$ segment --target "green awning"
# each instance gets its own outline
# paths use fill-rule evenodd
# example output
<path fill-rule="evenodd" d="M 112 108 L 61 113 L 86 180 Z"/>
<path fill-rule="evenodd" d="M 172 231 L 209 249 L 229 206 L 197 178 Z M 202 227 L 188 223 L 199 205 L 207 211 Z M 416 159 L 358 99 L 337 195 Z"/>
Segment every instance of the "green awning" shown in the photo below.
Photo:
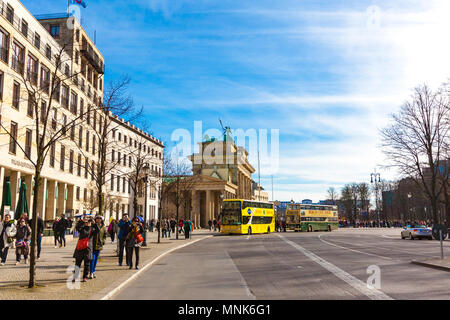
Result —
<path fill-rule="evenodd" d="M 15 209 L 15 214 L 14 219 L 16 220 L 20 218 L 23 213 L 27 213 L 29 215 L 28 205 L 27 200 L 26 193 L 27 189 L 26 185 L 23 181 L 19 189 L 19 198 L 16 210 Z"/>
<path fill-rule="evenodd" d="M 11 202 L 12 204 L 11 195 L 11 185 L 9 181 L 8 181 L 4 184 L 3 191 L 2 204 L 1 206 L 0 213 L 3 219 L 4 210 L 4 206 L 9 206 L 11 210 Z"/>

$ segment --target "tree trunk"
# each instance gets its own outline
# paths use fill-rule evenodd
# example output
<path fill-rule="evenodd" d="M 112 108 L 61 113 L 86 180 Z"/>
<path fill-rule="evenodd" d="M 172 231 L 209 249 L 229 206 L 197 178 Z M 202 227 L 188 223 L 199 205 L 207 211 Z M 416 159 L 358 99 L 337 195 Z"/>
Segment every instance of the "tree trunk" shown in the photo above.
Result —
<path fill-rule="evenodd" d="M 34 288 L 36 285 L 36 257 L 37 235 L 37 223 L 38 225 L 37 208 L 38 194 L 40 187 L 40 179 L 41 181 L 40 172 L 40 168 L 36 168 L 33 189 L 34 194 L 32 208 L 32 212 L 33 216 L 32 217 L 33 221 L 32 226 L 31 242 L 30 249 L 30 256 L 29 279 L 29 283 L 28 288 Z"/>
<path fill-rule="evenodd" d="M 179 217 L 179 206 L 177 206 L 176 209 L 176 219 L 178 225 Z M 178 231 L 178 227 L 176 227 L 176 237 L 177 241 L 179 237 Z"/>
<path fill-rule="evenodd" d="M 102 186 L 100 186 L 98 192 L 98 214 L 102 216 L 104 216 L 104 195 L 102 191 Z"/>

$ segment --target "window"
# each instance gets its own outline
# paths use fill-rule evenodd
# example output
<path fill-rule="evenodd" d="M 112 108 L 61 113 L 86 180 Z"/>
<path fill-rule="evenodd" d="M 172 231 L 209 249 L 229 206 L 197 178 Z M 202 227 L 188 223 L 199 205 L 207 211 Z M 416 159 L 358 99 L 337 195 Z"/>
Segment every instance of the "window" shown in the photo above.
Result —
<path fill-rule="evenodd" d="M 84 188 L 83 200 L 86 201 L 87 199 L 87 190 L 88 189 Z"/>
<path fill-rule="evenodd" d="M 80 40 L 80 31 L 78 28 L 76 31 L 75 38 L 76 36 L 76 41 L 79 42 Z"/>
<path fill-rule="evenodd" d="M 118 134 L 118 140 L 121 141 L 122 141 L 122 136 L 120 132 Z"/>
<path fill-rule="evenodd" d="M 94 112 L 93 117 L 93 129 L 96 130 L 96 125 L 97 119 L 96 115 L 97 117 L 97 112 Z"/>
<path fill-rule="evenodd" d="M 73 173 L 73 168 L 74 162 L 73 164 L 74 158 L 74 154 L 73 150 L 70 150 L 69 163 L 69 172 L 72 173 Z"/>
<path fill-rule="evenodd" d="M 89 147 L 91 147 L 89 145 L 90 135 L 88 130 L 86 133 L 86 151 L 89 151 Z"/>
<path fill-rule="evenodd" d="M 40 109 L 41 113 L 40 115 L 41 117 L 41 122 L 44 122 L 46 118 L 47 114 L 46 116 L 46 105 L 45 101 L 42 101 L 41 104 L 41 111 Z"/>
<path fill-rule="evenodd" d="M 50 25 L 50 34 L 51 34 L 53 38 L 59 38 L 60 34 L 60 25 Z"/>
<path fill-rule="evenodd" d="M 31 83 L 33 85 L 37 86 L 38 80 L 38 64 L 37 59 L 30 55 L 28 55 L 27 68 L 27 78 Z"/>
<path fill-rule="evenodd" d="M 0 59 L 7 63 L 8 63 L 9 59 L 8 60 L 9 54 L 9 34 L 0 29 Z"/>
<path fill-rule="evenodd" d="M 75 125 L 72 124 L 71 128 L 70 129 L 70 139 L 73 141 L 75 141 Z"/>
<path fill-rule="evenodd" d="M 55 166 L 55 143 L 53 143 L 50 148 L 50 166 L 53 167 Z"/>
<path fill-rule="evenodd" d="M 76 115 L 78 111 L 78 107 L 77 102 L 78 104 L 78 99 L 77 94 L 72 91 L 71 94 L 71 112 Z"/>
<path fill-rule="evenodd" d="M 85 158 L 85 171 L 84 178 L 86 179 L 88 178 L 89 162 L 88 158 Z"/>
<path fill-rule="evenodd" d="M 65 68 L 65 75 L 68 77 L 70 77 L 70 68 L 66 63 Z"/>
<path fill-rule="evenodd" d="M 20 84 L 18 82 L 14 81 L 13 90 L 13 107 L 17 109 L 19 109 L 20 95 Z"/>
<path fill-rule="evenodd" d="M 79 148 L 82 148 L 82 144 L 83 138 L 82 133 L 83 135 L 83 128 L 81 125 L 79 128 Z"/>
<path fill-rule="evenodd" d="M 46 45 L 46 56 L 50 61 L 52 57 L 51 48 L 49 45 Z"/>
<path fill-rule="evenodd" d="M 21 31 L 24 36 L 27 37 L 28 37 L 28 23 L 26 21 L 22 19 Z"/>
<path fill-rule="evenodd" d="M 111 160 L 114 164 L 115 160 L 115 150 L 112 150 L 111 155 Z"/>
<path fill-rule="evenodd" d="M 3 94 L 4 80 L 4 76 L 3 72 L 0 72 L 0 101 L 4 100 L 3 99 Z"/>
<path fill-rule="evenodd" d="M 25 154 L 27 158 L 31 158 L 31 154 L 32 136 L 32 130 L 28 129 L 26 129 L 26 133 L 25 150 Z"/>
<path fill-rule="evenodd" d="M 78 64 L 79 64 L 79 52 L 77 49 L 75 52 L 75 63 Z"/>
<path fill-rule="evenodd" d="M 88 106 L 87 115 L 87 119 L 86 119 L 88 126 L 90 123 L 90 118 L 91 108 L 92 107 Z"/>
<path fill-rule="evenodd" d="M 28 95 L 28 99 L 27 103 L 28 101 L 27 114 L 28 116 L 33 117 L 34 103 L 35 103 L 33 95 L 29 93 Z"/>
<path fill-rule="evenodd" d="M 76 190 L 76 200 L 78 200 L 79 202 L 80 198 L 80 187 L 77 187 Z"/>
<path fill-rule="evenodd" d="M 42 65 L 41 66 L 41 71 L 40 88 L 47 94 L 49 94 L 50 80 L 50 73 L 49 69 Z"/>
<path fill-rule="evenodd" d="M 9 152 L 16 154 L 16 149 L 17 129 L 18 131 L 17 123 L 13 122 L 11 122 L 10 135 Z"/>
<path fill-rule="evenodd" d="M 82 158 L 81 154 L 78 154 L 77 169 L 77 175 L 80 176 L 81 176 L 81 164 Z"/>
<path fill-rule="evenodd" d="M 68 109 L 69 105 L 69 88 L 67 86 L 63 85 L 62 86 L 61 99 L 61 103 L 64 108 Z"/>
<path fill-rule="evenodd" d="M 124 142 L 126 145 L 127 141 L 127 136 L 124 135 Z"/>
<path fill-rule="evenodd" d="M 60 162 L 60 168 L 63 172 L 65 168 L 65 146 L 63 145 L 61 145 Z"/>
<path fill-rule="evenodd" d="M 124 177 L 123 180 L 122 192 L 125 193 L 126 187 L 126 180 Z"/>
<path fill-rule="evenodd" d="M 114 174 L 111 174 L 111 191 L 115 190 L 114 189 Z"/>
<path fill-rule="evenodd" d="M 116 191 L 119 192 L 120 192 L 120 176 L 117 176 L 117 187 Z"/>
<path fill-rule="evenodd" d="M 14 23 L 14 9 L 9 5 L 7 5 L 6 13 L 6 17 L 8 21 L 12 24 Z"/>
<path fill-rule="evenodd" d="M 130 155 L 129 157 L 129 167 L 131 168 L 132 163 L 132 159 Z"/>
<path fill-rule="evenodd" d="M 85 118 L 84 115 L 84 101 L 81 97 L 80 99 L 80 113 L 79 115 L 81 120 Z"/>
<path fill-rule="evenodd" d="M 121 152 L 118 152 L 118 163 L 120 166 L 121 162 Z"/>
<path fill-rule="evenodd" d="M 36 48 L 40 49 L 40 38 L 39 34 L 35 33 L 34 44 L 36 47 Z"/>
<path fill-rule="evenodd" d="M 96 139 L 95 135 L 93 135 L 93 139 L 92 154 L 94 154 L 95 156 L 96 150 Z"/>
<path fill-rule="evenodd" d="M 12 44 L 12 68 L 17 72 L 22 75 L 24 71 L 24 59 L 25 59 L 23 46 L 14 41 Z"/>
<path fill-rule="evenodd" d="M 52 115 L 52 129 L 56 130 L 57 126 L 57 112 L 56 108 L 53 108 Z"/>

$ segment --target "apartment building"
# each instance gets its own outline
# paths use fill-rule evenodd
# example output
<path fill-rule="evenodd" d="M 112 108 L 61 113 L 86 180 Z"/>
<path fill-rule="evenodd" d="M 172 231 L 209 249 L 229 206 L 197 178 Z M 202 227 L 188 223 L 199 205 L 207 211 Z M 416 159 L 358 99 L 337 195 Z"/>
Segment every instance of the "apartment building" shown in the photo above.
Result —
<path fill-rule="evenodd" d="M 97 214 L 98 209 L 91 202 L 97 197 L 93 176 L 86 168 L 95 167 L 98 160 L 100 147 L 95 133 L 99 131 L 106 120 L 104 112 L 99 112 L 103 99 L 105 64 L 103 56 L 77 20 L 66 14 L 44 15 L 34 16 L 17 0 L 0 1 L 0 120 L 2 124 L 0 131 L 0 196 L 6 182 L 10 181 L 13 211 L 18 199 L 19 186 L 24 181 L 27 187 L 27 198 L 30 208 L 34 196 L 38 197 L 38 211 L 47 222 L 64 213 L 73 216 L 83 213 Z M 158 218 L 158 190 L 162 173 L 162 157 L 164 145 L 161 141 L 109 112 L 108 117 L 114 127 L 111 131 L 111 143 L 107 152 L 110 169 L 103 190 L 108 201 L 105 218 L 113 216 L 118 218 L 124 213 L 134 214 L 132 207 L 133 192 L 130 186 L 129 174 L 134 169 L 131 165 L 136 150 L 147 153 L 148 177 L 138 186 L 138 213 L 150 218 Z M 39 194 L 33 195 L 32 188 L 34 169 L 26 154 L 36 157 L 35 141 L 36 133 L 34 117 L 42 118 L 49 103 L 48 90 L 52 75 L 58 68 L 57 76 L 62 82 L 57 94 L 53 96 L 49 123 L 54 131 L 63 128 L 65 135 L 50 148 L 42 173 L 43 179 Z M 30 88 L 39 92 L 40 115 L 35 115 L 30 104 Z M 77 117 L 84 118 L 84 122 L 74 126 L 66 125 Z M 17 144 L 11 136 L 15 137 Z"/>

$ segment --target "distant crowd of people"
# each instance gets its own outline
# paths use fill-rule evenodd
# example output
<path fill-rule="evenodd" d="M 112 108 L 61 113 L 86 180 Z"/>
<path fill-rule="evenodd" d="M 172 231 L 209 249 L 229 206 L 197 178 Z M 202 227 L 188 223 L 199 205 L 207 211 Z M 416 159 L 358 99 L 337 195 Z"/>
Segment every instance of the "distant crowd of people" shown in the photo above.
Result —
<path fill-rule="evenodd" d="M 119 266 L 123 265 L 125 251 L 125 262 L 129 269 L 139 269 L 140 247 L 146 245 L 146 231 L 160 231 L 163 238 L 170 237 L 171 233 L 174 234 L 178 225 L 178 232 L 184 234 L 186 239 L 190 238 L 191 232 L 194 228 L 193 222 L 188 219 L 180 219 L 177 224 L 176 219 L 165 219 L 161 221 L 153 219 L 146 223 L 141 215 L 130 220 L 129 214 L 124 214 L 120 220 L 112 219 L 106 228 L 103 216 L 99 215 L 94 218 L 85 214 L 74 222 L 63 214 L 52 222 L 55 248 L 66 247 L 66 233 L 74 233 L 78 238 L 73 255 L 77 267 L 72 281 L 75 282 L 82 265 L 84 263 L 82 282 L 96 278 L 96 270 L 101 252 L 109 235 L 112 243 L 117 242 L 116 250 Z M 25 265 L 28 262 L 31 239 L 33 219 L 28 219 L 26 212 L 16 222 L 9 213 L 5 213 L 3 219 L 0 223 L 0 266 L 5 265 L 10 249 L 16 249 L 16 265 L 20 264 L 23 255 Z M 45 226 L 38 213 L 37 226 L 37 260 L 40 258 Z"/>
<path fill-rule="evenodd" d="M 424 225 L 431 228 L 433 224 L 430 220 L 424 221 L 401 221 L 397 220 L 391 221 L 384 221 L 386 220 L 376 221 L 377 220 L 369 221 L 357 222 L 351 223 L 350 221 L 343 220 L 339 221 L 339 226 L 343 228 L 347 227 L 362 228 L 402 228 L 408 225 L 418 225 L 416 224 Z"/>

